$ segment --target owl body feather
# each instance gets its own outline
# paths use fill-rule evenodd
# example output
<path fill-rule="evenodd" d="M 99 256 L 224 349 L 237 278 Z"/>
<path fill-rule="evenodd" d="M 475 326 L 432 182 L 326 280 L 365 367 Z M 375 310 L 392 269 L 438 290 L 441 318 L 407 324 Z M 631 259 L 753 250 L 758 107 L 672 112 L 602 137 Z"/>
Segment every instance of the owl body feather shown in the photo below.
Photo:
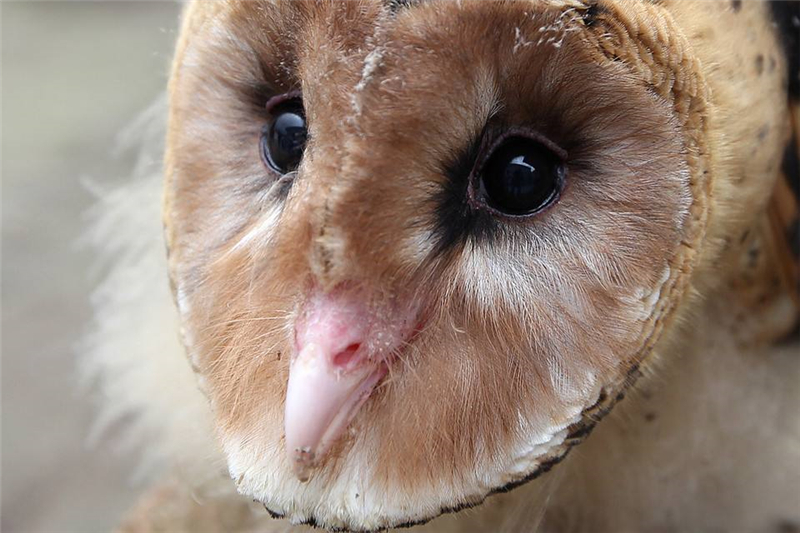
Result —
<path fill-rule="evenodd" d="M 136 412 L 142 432 L 162 443 L 166 464 L 179 465 L 128 517 L 122 530 L 288 530 L 288 522 L 267 518 L 251 498 L 294 521 L 363 531 L 424 521 L 537 478 L 472 510 L 442 517 L 418 528 L 433 531 L 531 531 L 776 530 L 799 524 L 800 362 L 797 345 L 764 345 L 789 333 L 798 316 L 770 219 L 791 123 L 786 106 L 787 67 L 767 4 L 751 2 L 629 2 L 422 2 L 413 4 L 196 2 L 187 7 L 171 80 L 164 212 L 170 269 L 179 317 L 144 320 L 149 345 L 133 351 L 117 324 L 106 324 L 93 352 L 109 386 L 133 392 L 115 409 Z M 356 278 L 380 307 L 387 301 L 421 301 L 433 317 L 307 484 L 295 480 L 283 454 L 281 421 L 292 329 L 308 278 L 326 291 Z M 519 121 L 566 149 L 572 180 L 559 203 L 527 225 L 492 219 L 461 200 L 465 191 L 458 169 L 475 138 Z M 270 95 L 301 89 L 311 132 L 306 154 L 283 204 L 252 153 Z M 156 232 L 137 241 L 153 262 L 137 266 L 143 279 L 159 280 L 165 269 Z M 132 211 L 152 199 L 156 178 L 133 185 L 136 194 L 109 200 Z M 107 311 L 136 313 L 155 304 L 145 293 L 122 300 L 108 295 Z M 180 368 L 184 350 L 168 337 L 180 321 L 190 364 Z M 169 317 L 170 299 L 164 292 L 160 308 Z M 117 273 L 104 294 L 126 278 Z M 102 353 L 121 353 L 112 364 Z M 174 370 L 161 372 L 167 357 Z"/>

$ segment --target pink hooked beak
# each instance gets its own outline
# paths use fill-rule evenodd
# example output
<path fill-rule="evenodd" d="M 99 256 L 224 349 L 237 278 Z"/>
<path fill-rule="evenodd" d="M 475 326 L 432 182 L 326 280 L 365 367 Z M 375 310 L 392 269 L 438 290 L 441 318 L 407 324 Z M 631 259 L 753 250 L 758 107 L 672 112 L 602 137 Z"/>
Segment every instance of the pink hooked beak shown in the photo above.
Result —
<path fill-rule="evenodd" d="M 285 407 L 285 431 L 287 451 L 296 476 L 302 481 L 308 480 L 311 471 L 346 428 L 388 370 L 388 366 L 398 349 L 413 334 L 415 313 L 401 312 L 394 306 L 387 307 L 371 306 L 366 292 L 349 286 L 341 286 L 328 293 L 313 290 L 295 326 L 296 344 L 291 364 Z"/>

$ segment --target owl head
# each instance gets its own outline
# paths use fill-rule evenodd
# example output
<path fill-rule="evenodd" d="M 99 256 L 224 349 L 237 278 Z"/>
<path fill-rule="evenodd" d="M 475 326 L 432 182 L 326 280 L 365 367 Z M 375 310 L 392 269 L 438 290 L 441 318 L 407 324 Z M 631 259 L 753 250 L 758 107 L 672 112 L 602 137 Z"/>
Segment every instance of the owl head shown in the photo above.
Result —
<path fill-rule="evenodd" d="M 573 0 L 531 1 L 311 2 L 307 1 L 192 2 L 187 8 L 171 78 L 165 212 L 171 274 L 190 360 L 214 411 L 217 436 L 238 489 L 278 515 L 331 528 L 371 530 L 428 520 L 444 511 L 474 505 L 493 492 L 519 484 L 550 468 L 583 438 L 631 382 L 680 309 L 703 242 L 710 183 L 704 121 L 705 84 L 689 48 L 670 30 L 670 18 L 655 5 L 586 4 Z M 666 38 L 674 39 L 661 55 L 647 51 Z"/>

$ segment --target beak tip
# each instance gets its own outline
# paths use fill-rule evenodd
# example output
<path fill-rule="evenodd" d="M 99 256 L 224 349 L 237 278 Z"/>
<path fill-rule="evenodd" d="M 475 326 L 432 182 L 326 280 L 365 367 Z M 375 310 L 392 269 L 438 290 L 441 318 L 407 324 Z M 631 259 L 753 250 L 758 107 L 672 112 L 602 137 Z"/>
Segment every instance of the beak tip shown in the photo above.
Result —
<path fill-rule="evenodd" d="M 307 482 L 311 476 L 311 472 L 315 465 L 315 452 L 309 447 L 299 447 L 290 451 L 290 457 L 294 474 L 301 483 Z"/>

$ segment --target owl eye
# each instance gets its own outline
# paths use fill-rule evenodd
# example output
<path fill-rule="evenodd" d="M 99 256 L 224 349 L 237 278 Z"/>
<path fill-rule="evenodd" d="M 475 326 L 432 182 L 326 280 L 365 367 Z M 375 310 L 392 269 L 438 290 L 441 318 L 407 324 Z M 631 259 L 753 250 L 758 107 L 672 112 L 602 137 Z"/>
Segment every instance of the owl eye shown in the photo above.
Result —
<path fill-rule="evenodd" d="M 296 170 L 302 157 L 307 137 L 307 126 L 301 102 L 297 100 L 291 100 L 282 103 L 271 109 L 271 118 L 269 123 L 263 128 L 260 143 L 263 161 L 270 167 L 282 175 Z"/>
<path fill-rule="evenodd" d="M 480 178 L 486 204 L 490 207 L 504 214 L 515 216 L 535 214 L 552 204 L 559 196 L 564 184 L 565 169 L 562 158 L 549 148 L 542 144 L 526 137 L 509 137 L 496 147 L 486 161 L 481 171 Z"/>

